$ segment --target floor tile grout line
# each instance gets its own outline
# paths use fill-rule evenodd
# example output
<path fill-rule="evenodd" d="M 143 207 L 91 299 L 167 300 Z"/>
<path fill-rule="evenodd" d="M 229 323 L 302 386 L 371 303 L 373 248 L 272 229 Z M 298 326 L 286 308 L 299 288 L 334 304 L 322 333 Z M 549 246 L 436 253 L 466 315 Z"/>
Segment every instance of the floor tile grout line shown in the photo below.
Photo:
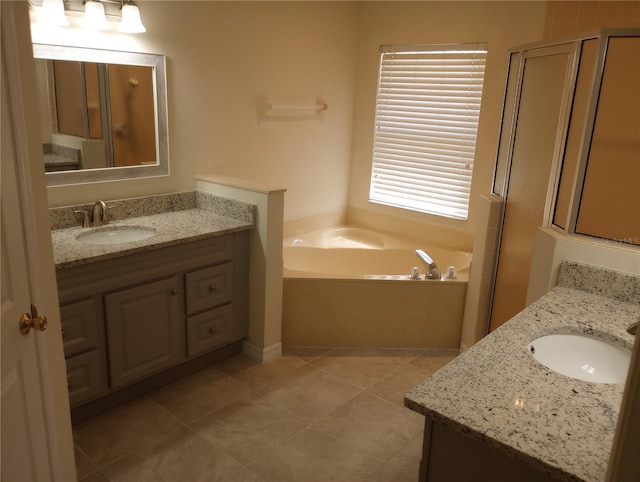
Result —
<path fill-rule="evenodd" d="M 291 372 L 301 367 L 305 364 L 309 364 L 309 362 L 297 356 L 294 357 L 303 362 L 303 365 L 280 375 L 276 376 L 261 384 L 260 385 L 252 386 L 238 378 L 235 377 L 236 373 L 230 374 L 225 372 L 225 374 L 250 389 L 254 390 L 263 386 L 281 377 L 286 375 Z M 264 366 L 264 364 L 258 364 L 252 366 Z"/>
<path fill-rule="evenodd" d="M 363 390 L 363 391 L 346 401 L 338 407 L 337 407 L 321 419 L 315 420 L 312 425 L 315 428 L 330 436 L 335 440 L 344 443 L 344 442 L 322 428 L 322 427 L 317 424 L 322 420 L 330 418 L 330 415 L 355 398 L 365 393 L 366 393 L 393 407 L 401 408 L 395 404 L 373 393 L 368 392 L 368 390 Z M 413 442 L 413 438 L 409 440 L 390 456 L 386 457 L 384 461 L 377 467 L 376 471 L 380 469 L 409 445 L 409 444 Z M 424 429 L 422 425 L 419 433 L 423 432 Z M 408 410 L 410 409 L 404 407 Z"/>
<path fill-rule="evenodd" d="M 235 460 L 248 470 L 248 466 L 257 460 L 274 450 L 283 443 L 294 437 L 306 429 L 312 426 L 310 422 L 299 415 L 291 411 L 290 410 L 274 401 L 270 400 L 263 395 L 253 390 L 252 390 L 255 395 L 263 399 L 267 402 L 279 408 L 296 417 L 299 421 L 304 423 L 306 425 L 289 436 L 275 443 L 275 445 L 262 454 L 256 457 L 246 464 L 235 457 L 222 446 L 214 445 L 211 443 L 200 433 L 193 427 L 189 425 L 190 430 L 208 443 L 221 451 Z M 218 409 L 211 411 L 210 414 L 218 410 Z M 218 408 L 222 409 L 223 407 Z"/>
<path fill-rule="evenodd" d="M 311 425 L 307 423 L 307 425 L 284 439 L 279 441 L 272 447 L 262 454 L 249 462 L 243 465 L 243 467 L 251 472 L 256 475 L 259 475 L 249 469 L 249 465 L 250 465 L 263 458 L 291 439 L 298 435 L 305 430 L 310 429 Z"/>
<path fill-rule="evenodd" d="M 100 467 L 90 458 L 88 454 L 84 453 L 86 452 L 80 448 L 74 441 L 73 446 L 74 444 L 74 449 L 79 451 L 84 457 L 86 457 L 95 468 L 95 470 L 89 474 L 86 475 L 85 478 L 100 471 Z"/>
<path fill-rule="evenodd" d="M 311 364 L 316 368 L 323 371 L 328 374 L 338 378 L 342 381 L 351 385 L 361 390 L 367 390 L 387 376 L 391 374 L 394 370 L 386 374 L 382 377 L 374 382 L 370 385 L 364 388 L 355 384 L 342 376 L 341 376 L 336 373 L 334 373 L 323 367 Z M 396 368 L 401 368 L 401 365 Z"/>
<path fill-rule="evenodd" d="M 169 410 L 149 396 L 149 394 L 145 394 L 144 397 L 148 398 L 150 402 L 151 402 L 158 407 L 163 411 L 168 414 L 179 422 L 183 425 L 186 425 L 186 422 L 185 422 L 181 419 L 171 412 Z"/>
<path fill-rule="evenodd" d="M 142 452 L 142 451 L 156 446 L 169 436 L 174 434 L 180 430 L 189 427 L 180 426 L 170 431 L 157 438 L 150 443 L 139 448 L 119 458 L 109 462 L 109 463 L 99 467 L 100 471 L 104 473 L 104 469 L 110 467 L 135 454 Z"/>
<path fill-rule="evenodd" d="M 104 468 L 133 454 L 147 447 L 138 448 L 113 461 L 100 465 L 83 450 L 81 448 L 74 440 L 74 444 L 91 462 L 100 472 Z M 163 407 L 158 404 L 147 395 L 149 394 L 145 394 L 132 400 L 126 402 L 103 412 L 103 414 L 124 406 L 129 403 L 143 399 L 145 399 L 152 403 L 169 415 L 181 424 L 184 425 L 182 421 L 174 415 L 169 412 Z M 177 429 L 169 431 L 161 436 L 163 437 L 183 427 L 178 427 Z M 94 419 L 89 419 L 88 422 Z"/>
<path fill-rule="evenodd" d="M 96 471 L 86 475 L 82 478 L 76 480 L 79 482 L 86 480 L 91 477 L 96 476 L 96 474 L 100 474 L 107 481 L 111 482 L 113 480 L 107 476 L 102 470 L 98 469 Z"/>
<path fill-rule="evenodd" d="M 240 394 L 230 400 L 215 408 L 191 420 L 186 421 L 181 419 L 166 408 L 154 400 L 150 399 L 174 417 L 187 426 L 206 416 L 219 409 L 224 407 L 237 400 L 243 396 L 247 393 L 243 394 Z M 223 376 L 235 382 L 240 384 L 244 387 L 251 391 L 255 391 L 251 387 L 237 379 L 219 370 Z"/>

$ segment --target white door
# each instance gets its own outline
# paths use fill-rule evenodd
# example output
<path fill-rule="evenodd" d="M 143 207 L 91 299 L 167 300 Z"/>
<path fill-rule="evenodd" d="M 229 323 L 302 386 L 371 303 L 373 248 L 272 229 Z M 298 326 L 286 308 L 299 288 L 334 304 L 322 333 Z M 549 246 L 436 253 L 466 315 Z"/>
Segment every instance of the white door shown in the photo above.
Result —
<path fill-rule="evenodd" d="M 21 67 L 14 27 L 9 21 L 14 15 L 13 9 L 5 6 L 10 2 L 2 2 L 2 53 L 0 118 L 1 138 L 0 244 L 1 299 L 0 337 L 1 343 L 1 481 L 8 482 L 75 480 L 68 403 L 59 403 L 60 385 L 65 383 L 56 359 L 64 363 L 61 344 L 50 330 L 60 330 L 59 315 L 55 313 L 55 323 L 46 331 L 31 330 L 26 334 L 21 333 L 19 321 L 24 314 L 31 315 L 31 304 L 37 300 L 43 301 L 42 292 L 55 287 L 55 280 L 51 280 L 52 266 L 40 266 L 32 248 L 38 236 L 28 219 L 34 219 L 34 213 L 26 211 L 40 209 L 38 222 L 46 221 L 46 206 L 33 201 L 28 151 L 27 121 L 29 114 L 23 111 L 21 101 L 22 91 L 18 87 Z M 45 307 L 51 309 L 51 303 L 45 302 Z"/>
<path fill-rule="evenodd" d="M 30 311 L 31 292 L 29 288 L 28 271 L 23 230 L 20 223 L 21 208 L 17 190 L 14 148 L 11 136 L 7 136 L 11 127 L 6 98 L 5 66 L 3 65 L 2 85 L 1 120 L 2 135 L 1 156 L 2 167 L 1 178 L 1 277 L 1 387 L 1 417 L 2 481 L 50 480 L 51 475 L 48 469 L 49 456 L 46 444 L 40 450 L 33 450 L 32 441 L 46 441 L 43 407 L 40 402 L 43 398 L 40 384 L 32 382 L 39 379 L 35 336 L 42 336 L 39 332 L 22 335 L 19 329 L 19 320 L 24 312 Z"/>

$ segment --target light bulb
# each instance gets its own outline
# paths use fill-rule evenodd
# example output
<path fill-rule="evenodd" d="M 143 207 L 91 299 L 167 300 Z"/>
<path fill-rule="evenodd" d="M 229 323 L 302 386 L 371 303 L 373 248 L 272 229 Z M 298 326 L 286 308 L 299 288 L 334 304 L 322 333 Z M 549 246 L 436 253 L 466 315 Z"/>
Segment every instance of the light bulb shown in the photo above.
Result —
<path fill-rule="evenodd" d="M 83 24 L 87 28 L 101 30 L 109 29 L 109 25 L 106 19 L 104 7 L 99 1 L 93 0 L 88 0 L 85 5 L 85 11 Z"/>
<path fill-rule="evenodd" d="M 147 31 L 142 22 L 139 9 L 134 3 L 125 3 L 122 8 L 122 17 L 119 29 L 120 32 L 133 33 L 142 33 Z"/>
<path fill-rule="evenodd" d="M 42 9 L 38 18 L 38 21 L 49 25 L 62 26 L 70 26 L 65 16 L 63 0 L 43 0 Z"/>

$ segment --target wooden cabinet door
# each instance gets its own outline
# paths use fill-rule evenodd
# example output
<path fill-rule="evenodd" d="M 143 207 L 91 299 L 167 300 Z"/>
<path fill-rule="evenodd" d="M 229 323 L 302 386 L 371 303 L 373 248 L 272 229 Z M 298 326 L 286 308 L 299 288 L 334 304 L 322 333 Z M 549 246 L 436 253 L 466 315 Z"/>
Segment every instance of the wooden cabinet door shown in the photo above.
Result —
<path fill-rule="evenodd" d="M 109 361 L 111 388 L 115 388 L 142 378 L 178 363 L 184 359 L 184 323 L 182 305 L 183 294 L 179 286 L 179 277 L 165 279 L 113 293 L 105 296 L 106 325 Z"/>

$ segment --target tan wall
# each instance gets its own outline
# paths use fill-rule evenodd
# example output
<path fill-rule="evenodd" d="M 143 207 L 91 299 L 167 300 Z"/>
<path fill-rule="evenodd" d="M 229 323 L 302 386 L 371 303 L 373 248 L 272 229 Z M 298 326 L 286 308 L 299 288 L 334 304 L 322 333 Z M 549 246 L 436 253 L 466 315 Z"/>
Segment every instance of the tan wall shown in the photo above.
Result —
<path fill-rule="evenodd" d="M 169 177 L 79 186 L 49 188 L 50 205 L 194 189 L 196 173 L 209 173 L 240 178 L 261 184 L 287 188 L 285 218 L 296 218 L 345 209 L 347 204 L 359 5 L 349 2 L 263 2 L 143 1 L 139 5 L 147 30 L 146 34 L 125 36 L 113 33 L 82 32 L 78 29 L 60 29 L 50 43 L 90 46 L 165 54 L 167 58 L 170 165 Z M 330 106 L 321 116 L 308 119 L 283 118 L 269 121 L 258 121 L 257 100 L 265 96 L 294 101 L 320 98 Z"/>
<path fill-rule="evenodd" d="M 350 221 L 380 229 L 390 229 L 411 233 L 415 237 L 423 237 L 437 243 L 450 245 L 462 249 L 472 249 L 476 218 L 481 195 L 490 193 L 493 176 L 506 78 L 509 47 L 540 40 L 543 32 L 546 9 L 546 2 L 374 2 L 362 10 L 358 57 L 358 73 L 350 190 Z M 374 204 L 368 202 L 379 46 L 384 44 L 458 43 L 487 41 L 489 51 L 487 61 L 471 194 L 469 221 L 451 220 Z"/>
<path fill-rule="evenodd" d="M 552 39 L 600 28 L 612 28 L 635 27 L 640 26 L 640 2 L 631 0 L 624 1 L 555 1 L 549 2 L 545 23 L 544 40 Z"/>

